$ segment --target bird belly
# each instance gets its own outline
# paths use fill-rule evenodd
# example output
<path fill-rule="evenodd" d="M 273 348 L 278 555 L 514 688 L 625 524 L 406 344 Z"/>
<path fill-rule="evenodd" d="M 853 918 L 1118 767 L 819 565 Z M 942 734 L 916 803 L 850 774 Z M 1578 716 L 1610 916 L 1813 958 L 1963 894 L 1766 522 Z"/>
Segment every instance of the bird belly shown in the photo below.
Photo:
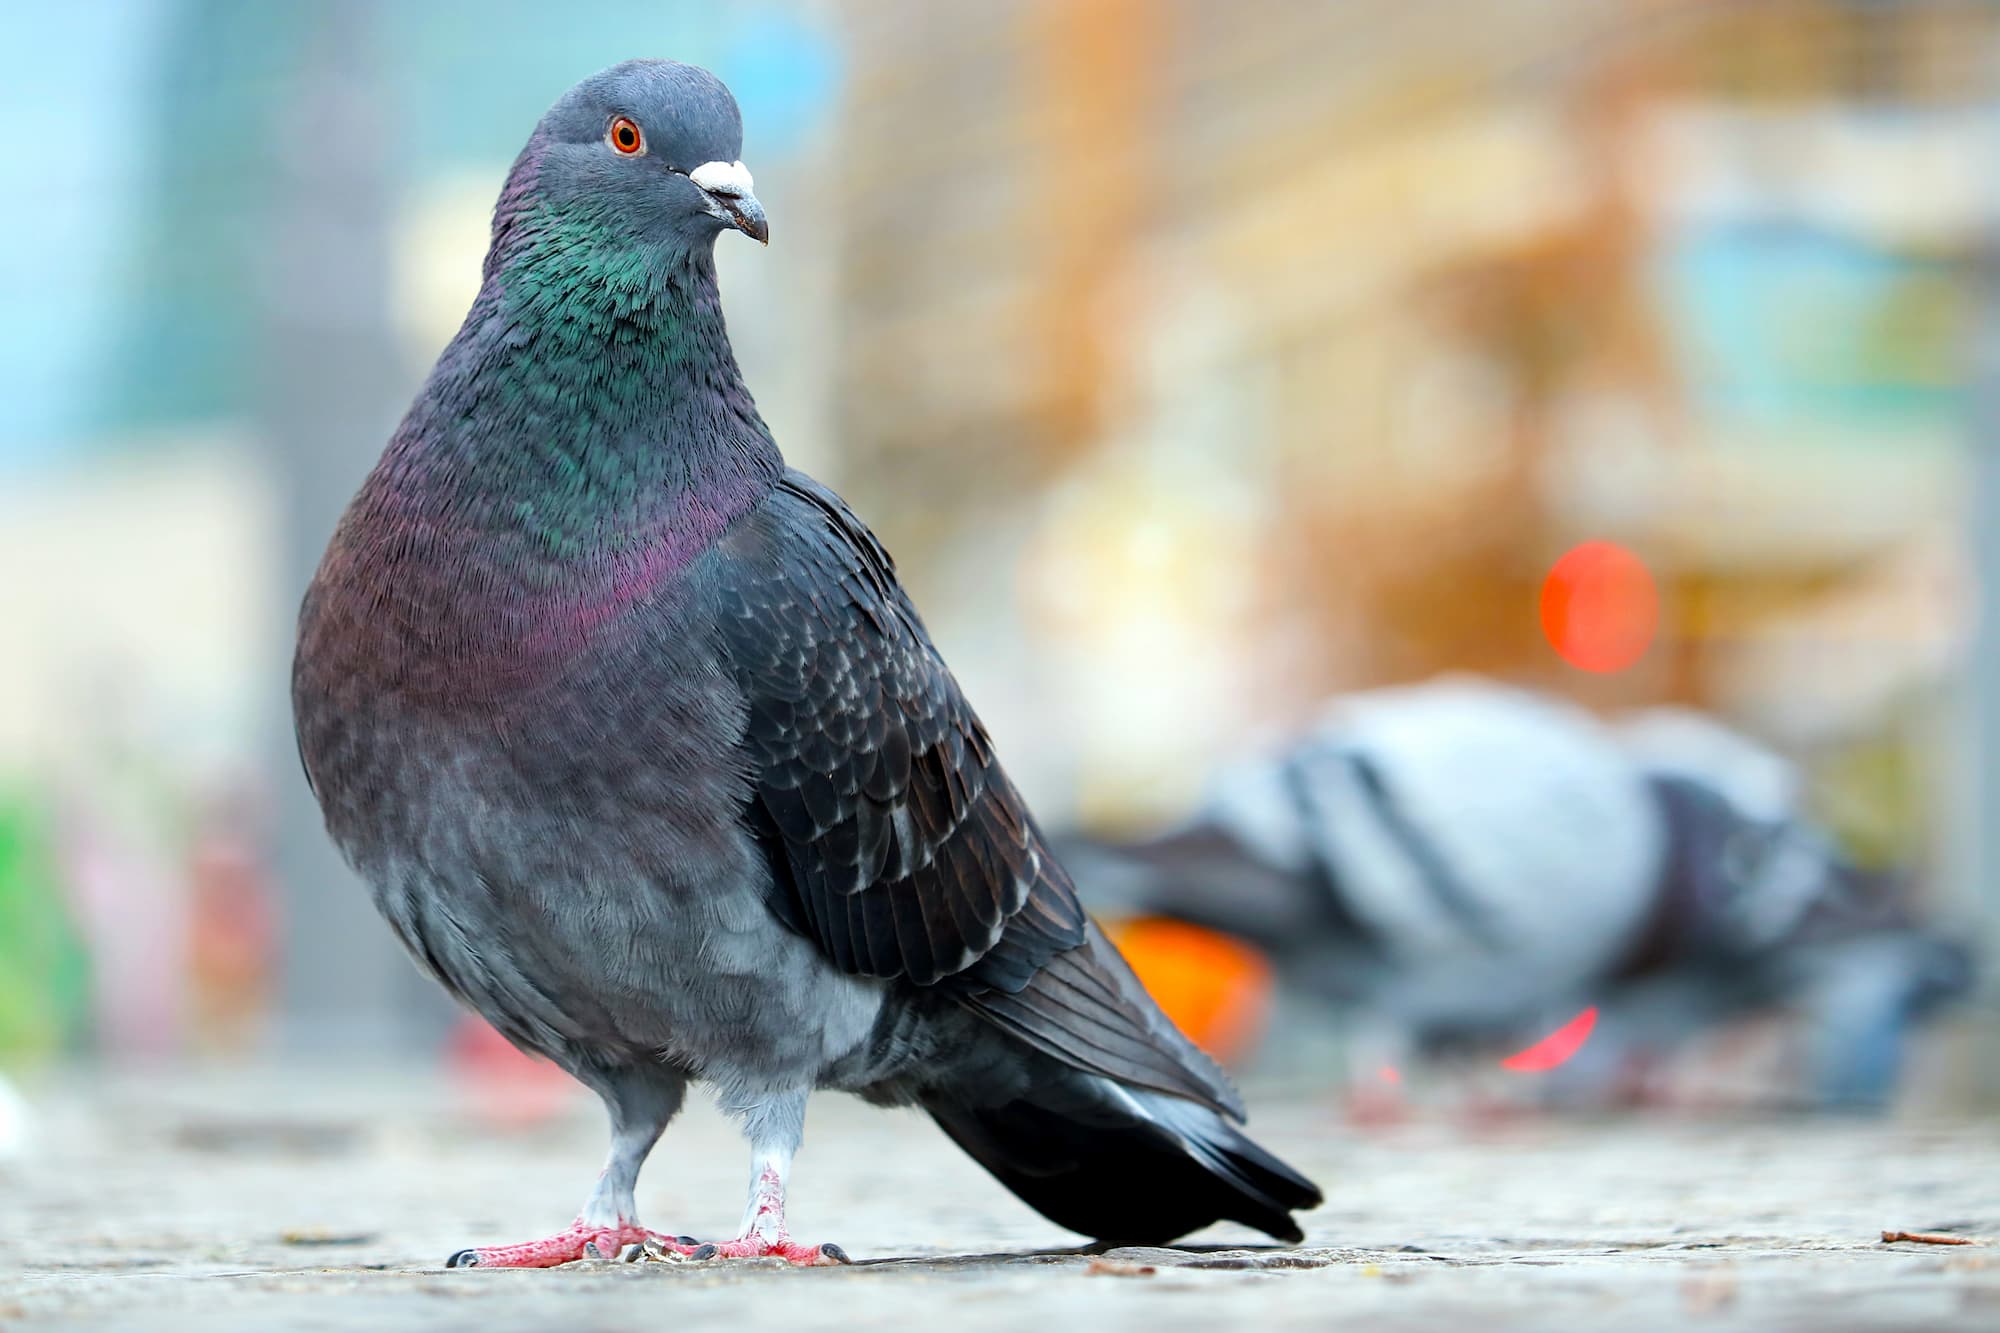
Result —
<path fill-rule="evenodd" d="M 660 1061 L 744 1087 L 805 1087 L 866 1038 L 881 1003 L 882 983 L 841 975 L 809 941 L 786 928 L 768 907 L 770 865 L 740 823 L 745 792 L 735 765 L 716 761 L 734 752 L 738 722 L 726 706 L 668 691 L 654 691 L 645 717 L 585 715 L 549 706 L 479 719 L 420 712 L 390 697 L 350 698 L 341 709 L 301 712 L 301 740 L 333 838 L 370 886 L 377 907 L 421 966 L 517 1044 L 573 1069 Z M 650 742 L 642 752 L 626 741 L 641 734 Z"/>
<path fill-rule="evenodd" d="M 693 1074 L 747 1088 L 806 1087 L 868 1036 L 881 1003 L 882 983 L 841 975 L 809 943 L 783 926 L 767 908 L 754 861 L 693 855 L 674 865 L 634 856 L 617 829 L 598 827 L 522 836 L 526 819 L 515 819 L 476 868 L 411 854 L 390 858 L 372 878 L 378 908 L 424 967 L 514 1041 L 570 1067 L 664 1061 Z"/>

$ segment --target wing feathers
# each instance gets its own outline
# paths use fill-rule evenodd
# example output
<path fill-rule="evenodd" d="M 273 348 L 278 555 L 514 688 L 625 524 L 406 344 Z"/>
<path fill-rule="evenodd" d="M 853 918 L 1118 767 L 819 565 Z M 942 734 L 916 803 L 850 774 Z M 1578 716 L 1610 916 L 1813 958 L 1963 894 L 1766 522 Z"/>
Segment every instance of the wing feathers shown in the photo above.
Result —
<path fill-rule="evenodd" d="M 999 767 L 989 740 L 894 578 L 889 556 L 832 493 L 794 472 L 750 522 L 738 525 L 719 546 L 717 626 L 748 706 L 745 743 L 754 790 L 749 820 L 773 855 L 776 913 L 809 937 L 844 971 L 938 987 L 1015 1037 L 1075 1066 L 1241 1115 L 1233 1091 L 1217 1069 L 1174 1031 L 1084 915 L 1068 879 L 1047 852 L 1023 802 Z"/>

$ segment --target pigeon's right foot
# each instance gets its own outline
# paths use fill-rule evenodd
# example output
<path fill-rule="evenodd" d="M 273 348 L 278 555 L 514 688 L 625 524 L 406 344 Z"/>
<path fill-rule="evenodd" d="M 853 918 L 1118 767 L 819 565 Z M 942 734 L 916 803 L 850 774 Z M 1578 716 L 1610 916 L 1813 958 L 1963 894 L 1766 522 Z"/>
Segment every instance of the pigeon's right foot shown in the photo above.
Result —
<path fill-rule="evenodd" d="M 541 1239 L 514 1245 L 466 1248 L 451 1255 L 444 1265 L 449 1268 L 483 1267 L 545 1268 L 586 1259 L 614 1260 L 627 1256 L 688 1256 L 698 1245 L 692 1238 L 664 1235 L 638 1226 L 589 1224 L 580 1219 L 563 1231 Z"/>

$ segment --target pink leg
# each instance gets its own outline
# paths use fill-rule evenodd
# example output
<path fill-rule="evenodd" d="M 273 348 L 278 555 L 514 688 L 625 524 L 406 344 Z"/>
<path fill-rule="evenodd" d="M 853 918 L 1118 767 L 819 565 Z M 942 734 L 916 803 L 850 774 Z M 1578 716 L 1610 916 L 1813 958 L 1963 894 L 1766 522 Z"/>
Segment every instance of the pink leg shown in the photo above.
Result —
<path fill-rule="evenodd" d="M 701 1245 L 687 1255 L 691 1259 L 780 1257 L 790 1264 L 804 1266 L 828 1266 L 852 1262 L 840 1247 L 830 1244 L 808 1246 L 791 1240 L 784 1221 L 785 1171 L 791 1153 L 761 1152 L 741 1235 L 732 1241 Z"/>
<path fill-rule="evenodd" d="M 615 1261 L 628 1246 L 640 1246 L 657 1257 L 688 1254 L 695 1246 L 694 1240 L 655 1233 L 639 1225 L 633 1196 L 638 1170 L 678 1101 L 678 1090 L 659 1115 L 625 1120 L 614 1111 L 614 1130 L 610 1156 L 579 1216 L 568 1228 L 553 1235 L 520 1244 L 471 1248 L 458 1251 L 445 1262 L 447 1267 L 489 1267 L 542 1268 L 593 1258 Z"/>
<path fill-rule="evenodd" d="M 518 1244 L 462 1249 L 446 1260 L 446 1267 L 488 1267 L 533 1268 L 550 1267 L 585 1259 L 616 1260 L 627 1246 L 638 1245 L 653 1253 L 666 1252 L 686 1256 L 696 1248 L 692 1239 L 664 1235 L 629 1223 L 595 1224 L 579 1218 L 564 1230 L 547 1237 Z"/>

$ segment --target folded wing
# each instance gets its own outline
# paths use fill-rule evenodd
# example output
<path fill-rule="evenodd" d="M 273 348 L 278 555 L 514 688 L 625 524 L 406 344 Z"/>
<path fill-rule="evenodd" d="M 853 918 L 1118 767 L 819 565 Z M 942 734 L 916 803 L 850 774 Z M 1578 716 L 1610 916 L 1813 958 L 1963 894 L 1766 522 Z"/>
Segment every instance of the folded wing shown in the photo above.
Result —
<path fill-rule="evenodd" d="M 791 473 L 765 506 L 723 540 L 716 593 L 725 653 L 748 703 L 747 748 L 753 791 L 749 821 L 773 859 L 774 910 L 846 972 L 937 988 L 1022 1041 L 1078 1068 L 1193 1100 L 1240 1118 L 1240 1102 L 1219 1069 L 1174 1029 L 1086 915 L 898 582 L 889 556 L 836 495 L 800 474 Z"/>

